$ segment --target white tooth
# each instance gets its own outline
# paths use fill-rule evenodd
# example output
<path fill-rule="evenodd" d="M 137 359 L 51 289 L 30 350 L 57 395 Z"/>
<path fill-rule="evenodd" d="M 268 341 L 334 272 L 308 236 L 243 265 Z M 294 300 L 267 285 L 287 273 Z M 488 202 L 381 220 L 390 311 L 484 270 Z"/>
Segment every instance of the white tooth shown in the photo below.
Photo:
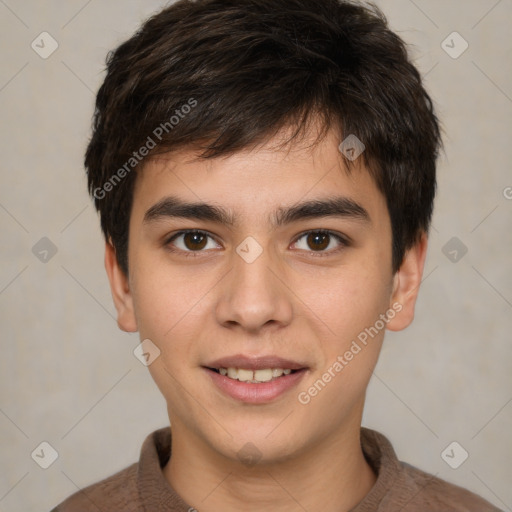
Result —
<path fill-rule="evenodd" d="M 254 378 L 253 371 L 245 369 L 238 369 L 238 380 L 243 382 L 252 381 Z"/>
<path fill-rule="evenodd" d="M 267 382 L 273 379 L 273 371 L 270 369 L 260 369 L 262 370 L 258 370 L 254 371 L 254 378 L 256 381 L 263 382 Z"/>
<path fill-rule="evenodd" d="M 276 368 L 272 369 L 262 369 L 253 371 L 248 369 L 239 369 L 231 367 L 232 368 L 219 368 L 219 373 L 224 376 L 227 376 L 232 379 L 244 382 L 257 383 L 268 382 L 275 378 L 281 377 L 283 375 L 289 375 L 292 371 L 289 369 Z"/>

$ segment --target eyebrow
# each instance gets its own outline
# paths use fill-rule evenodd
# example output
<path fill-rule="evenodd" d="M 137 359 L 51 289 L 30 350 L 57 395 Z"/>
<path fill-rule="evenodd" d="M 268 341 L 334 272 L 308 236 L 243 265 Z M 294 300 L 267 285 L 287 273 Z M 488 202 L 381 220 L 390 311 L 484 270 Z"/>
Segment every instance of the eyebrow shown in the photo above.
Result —
<path fill-rule="evenodd" d="M 326 217 L 346 218 L 371 223 L 370 216 L 366 209 L 350 198 L 340 196 L 321 199 L 317 199 L 286 207 L 280 207 L 272 215 L 272 226 L 278 227 L 302 220 Z M 208 221 L 234 228 L 238 224 L 233 213 L 221 207 L 206 203 L 192 203 L 184 201 L 177 197 L 171 196 L 161 200 L 146 211 L 142 223 L 147 224 L 166 218 L 182 218 L 201 221 Z"/>

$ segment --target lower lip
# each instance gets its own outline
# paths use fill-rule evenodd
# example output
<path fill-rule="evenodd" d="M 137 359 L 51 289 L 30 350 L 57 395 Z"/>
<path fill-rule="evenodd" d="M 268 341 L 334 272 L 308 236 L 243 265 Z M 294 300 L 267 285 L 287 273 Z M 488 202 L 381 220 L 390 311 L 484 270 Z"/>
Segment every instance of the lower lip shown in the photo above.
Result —
<path fill-rule="evenodd" d="M 302 369 L 288 375 L 284 375 L 269 382 L 259 383 L 242 382 L 222 375 L 212 370 L 205 368 L 205 370 L 218 388 L 226 394 L 235 399 L 248 403 L 257 404 L 270 402 L 283 394 L 297 385 L 306 373 L 306 369 Z"/>

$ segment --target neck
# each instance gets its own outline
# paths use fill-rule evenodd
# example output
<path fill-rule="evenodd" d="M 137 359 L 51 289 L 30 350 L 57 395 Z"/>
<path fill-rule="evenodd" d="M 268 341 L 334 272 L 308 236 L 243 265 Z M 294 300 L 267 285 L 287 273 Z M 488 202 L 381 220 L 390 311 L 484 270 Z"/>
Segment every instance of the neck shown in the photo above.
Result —
<path fill-rule="evenodd" d="M 288 512 L 300 510 L 321 510 L 325 512 L 347 512 L 356 506 L 368 493 L 376 481 L 376 476 L 364 458 L 360 443 L 360 423 L 353 427 L 326 437 L 300 454 L 280 462 L 248 466 L 220 455 L 205 444 L 193 442 L 190 438 L 190 432 L 173 423 L 172 430 L 172 455 L 164 471 L 165 476 L 173 488 L 186 502 L 204 512 L 214 512 L 220 510 L 231 512 L 243 510 L 249 512 L 261 511 L 267 507 L 274 512 Z"/>

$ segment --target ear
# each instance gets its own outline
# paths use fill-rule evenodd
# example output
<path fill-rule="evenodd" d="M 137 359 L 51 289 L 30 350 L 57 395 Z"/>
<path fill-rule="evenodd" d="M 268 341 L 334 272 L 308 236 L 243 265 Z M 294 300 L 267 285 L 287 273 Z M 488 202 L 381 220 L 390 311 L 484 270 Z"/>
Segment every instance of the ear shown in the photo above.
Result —
<path fill-rule="evenodd" d="M 117 312 L 117 322 L 120 329 L 127 332 L 135 332 L 138 330 L 134 312 L 132 296 L 130 291 L 128 278 L 121 269 L 118 263 L 115 250 L 111 243 L 107 241 L 105 251 L 105 266 L 110 284 L 113 299 Z"/>
<path fill-rule="evenodd" d="M 399 331 L 404 329 L 410 325 L 414 318 L 414 313 L 416 301 L 422 279 L 428 243 L 427 234 L 423 233 L 419 241 L 411 248 L 406 253 L 400 268 L 394 277 L 393 291 L 390 304 L 397 313 L 387 324 L 387 329 L 394 331 Z"/>

